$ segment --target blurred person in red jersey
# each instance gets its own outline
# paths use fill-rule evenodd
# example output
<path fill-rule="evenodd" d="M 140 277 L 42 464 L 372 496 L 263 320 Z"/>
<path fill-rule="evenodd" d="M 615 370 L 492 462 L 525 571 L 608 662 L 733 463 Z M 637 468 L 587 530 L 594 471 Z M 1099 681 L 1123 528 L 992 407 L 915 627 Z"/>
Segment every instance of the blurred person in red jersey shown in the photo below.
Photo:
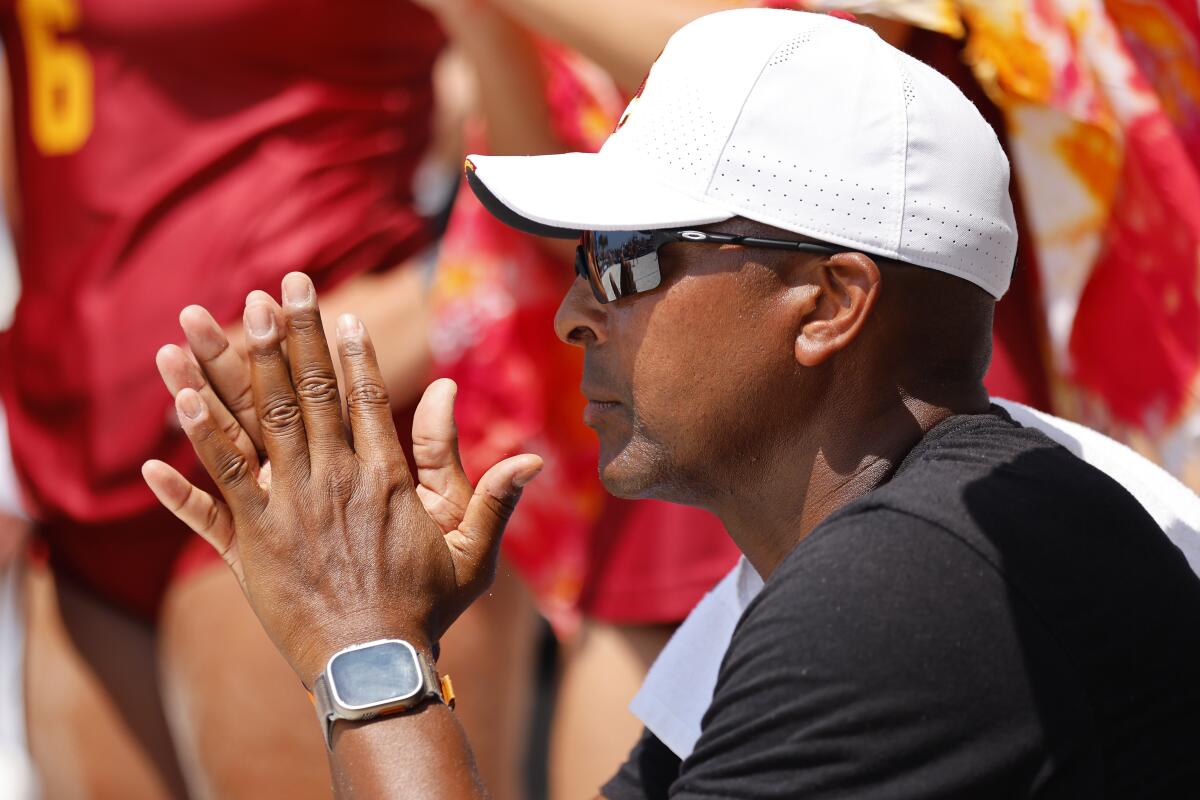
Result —
<path fill-rule="evenodd" d="M 431 239 L 430 225 L 414 208 L 413 174 L 430 145 L 431 71 L 444 39 L 430 15 L 406 2 L 211 0 L 150 4 L 114 0 L 6 0 L 0 4 L 0 25 L 11 75 L 16 186 L 12 220 L 24 286 L 11 328 L 0 341 L 0 384 L 23 512 L 35 519 L 36 540 L 48 564 L 30 575 L 27 691 L 32 748 L 47 797 L 322 797 L 330 784 L 319 741 L 306 730 L 312 711 L 249 613 L 242 597 L 201 542 L 161 510 L 140 483 L 139 463 L 155 453 L 192 475 L 200 474 L 153 368 L 155 351 L 175 327 L 180 309 L 201 297 L 212 316 L 191 308 L 182 315 L 195 359 L 227 367 L 241 355 L 213 348 L 223 327 L 236 343 L 245 293 L 298 268 L 328 290 L 333 317 L 342 303 L 380 308 L 397 344 L 387 371 L 393 395 L 402 405 L 426 375 L 424 276 L 414 263 Z M 175 388 L 192 380 L 184 352 L 176 347 L 160 356 L 159 366 Z"/>

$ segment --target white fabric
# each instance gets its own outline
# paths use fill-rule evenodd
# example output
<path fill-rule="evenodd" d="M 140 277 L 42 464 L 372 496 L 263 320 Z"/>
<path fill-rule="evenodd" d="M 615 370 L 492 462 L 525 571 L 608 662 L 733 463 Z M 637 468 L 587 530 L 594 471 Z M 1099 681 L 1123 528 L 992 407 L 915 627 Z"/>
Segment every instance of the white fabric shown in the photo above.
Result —
<path fill-rule="evenodd" d="M 6 565 L 0 564 L 0 798 L 15 800 L 32 800 L 35 796 L 33 772 L 26 749 L 23 678 L 24 634 L 24 614 L 20 599 L 20 561 Z"/>
<path fill-rule="evenodd" d="M 699 603 L 673 635 L 650 669 L 642 686 L 631 702 L 630 709 L 667 747 L 682 758 L 690 754 L 700 735 L 701 719 L 711 700 L 722 658 L 744 609 L 763 586 L 763 580 L 743 556 L 735 566 Z"/>
<path fill-rule="evenodd" d="M 712 698 L 719 667 L 741 613 L 762 587 L 762 580 L 744 558 L 694 609 L 657 658 L 629 708 L 675 754 L 685 759 L 692 751 L 700 733 L 700 722 Z M 1200 498 L 1168 473 L 1126 447 L 1091 429 L 1035 410 L 1015 402 L 995 399 L 1020 424 L 1039 430 L 1121 484 L 1138 500 L 1185 556 L 1193 570 L 1200 575 Z"/>
<path fill-rule="evenodd" d="M 20 278 L 10 232 L 8 226 L 4 221 L 0 220 L 0 331 L 7 329 L 11 324 L 16 304 L 20 291 Z M 0 48 L 0 56 L 4 52 Z"/>
<path fill-rule="evenodd" d="M 33 775 L 26 750 L 23 679 L 24 635 L 24 614 L 21 602 L 20 558 L 6 565 L 0 558 L 0 798 L 19 800 L 34 797 Z M 8 439 L 6 419 L 2 405 L 0 405 L 0 514 L 28 520 L 22 505 Z"/>
<path fill-rule="evenodd" d="M 29 515 L 24 510 L 12 456 L 4 407 L 0 403 L 0 514 L 27 520 Z"/>
<path fill-rule="evenodd" d="M 1000 298 L 1008 287 L 1018 239 L 1008 190 L 1009 164 L 993 130 L 949 79 L 884 42 L 868 27 L 820 14 L 770 9 L 738 9 L 704 16 L 677 31 L 653 67 L 643 88 L 599 153 L 528 157 L 470 156 L 468 166 L 490 194 L 521 218 L 563 231 L 681 227 L 740 216 L 811 237 L 960 276 Z"/>

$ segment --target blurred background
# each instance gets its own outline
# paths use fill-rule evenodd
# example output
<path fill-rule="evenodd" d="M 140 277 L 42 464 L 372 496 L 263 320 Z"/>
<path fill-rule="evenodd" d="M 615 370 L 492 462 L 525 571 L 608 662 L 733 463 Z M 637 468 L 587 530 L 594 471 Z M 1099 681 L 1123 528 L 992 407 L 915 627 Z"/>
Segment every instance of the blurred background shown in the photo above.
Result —
<path fill-rule="evenodd" d="M 580 424 L 578 354 L 555 341 L 550 320 L 572 275 L 573 246 L 514 233 L 487 215 L 459 181 L 465 153 L 535 154 L 599 148 L 673 30 L 705 12 L 751 5 L 845 13 L 953 79 L 991 122 L 1013 162 L 1012 190 L 1022 236 L 1014 284 L 998 308 L 990 391 L 1107 432 L 1200 490 L 1200 8 L 1194 0 L 851 0 L 761 3 L 694 0 L 0 0 L 0 29 L 6 58 L 0 162 L 7 223 L 0 244 L 0 590 L 0 798 L 328 798 L 329 785 L 320 733 L 302 689 L 265 639 L 220 560 L 157 505 L 139 477 L 141 462 L 157 457 L 200 479 L 154 362 L 160 345 L 183 342 L 177 318 L 190 303 L 204 305 L 235 346 L 211 357 L 238 368 L 241 304 L 253 288 L 277 294 L 282 275 L 299 268 L 315 277 L 327 322 L 352 309 L 373 332 L 403 437 L 422 388 L 437 375 L 455 378 L 464 462 L 473 476 L 511 452 L 536 450 L 548 463 L 507 532 L 498 584 L 446 636 L 440 668 L 454 676 L 462 718 L 495 798 L 589 798 L 616 769 L 641 727 L 625 708 L 658 650 L 696 602 L 738 557 L 716 519 L 694 509 L 606 498 L 595 477 L 594 437 Z"/>

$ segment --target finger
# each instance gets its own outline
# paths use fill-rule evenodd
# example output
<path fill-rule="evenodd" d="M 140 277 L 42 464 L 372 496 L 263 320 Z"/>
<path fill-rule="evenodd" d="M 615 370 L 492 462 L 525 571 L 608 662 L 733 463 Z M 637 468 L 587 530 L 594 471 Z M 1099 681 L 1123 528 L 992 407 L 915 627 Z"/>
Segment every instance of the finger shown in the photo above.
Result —
<path fill-rule="evenodd" d="M 453 413 L 457 387 L 451 379 L 438 379 L 427 388 L 414 414 L 412 429 L 413 454 L 417 473 L 417 493 L 430 516 L 447 532 L 455 529 L 461 522 L 472 493 L 472 488 L 461 463 L 458 444 L 458 436 Z"/>
<path fill-rule="evenodd" d="M 258 470 L 258 448 L 241 423 L 229 410 L 215 392 L 200 367 L 177 345 L 166 345 L 158 351 L 155 360 L 162 378 L 173 398 L 182 388 L 189 388 L 198 392 L 213 415 L 216 423 L 235 445 L 246 454 L 252 470 Z"/>
<path fill-rule="evenodd" d="M 241 512 L 256 513 L 265 505 L 266 495 L 257 484 L 246 457 L 221 430 L 198 392 L 184 387 L 176 396 L 176 407 L 180 422 L 202 463 L 235 515 Z"/>
<path fill-rule="evenodd" d="M 234 527 L 231 513 L 228 506 L 192 484 L 175 469 L 162 461 L 152 460 L 146 462 L 142 468 L 143 478 L 160 503 L 192 530 L 203 538 L 233 567 L 236 563 L 234 548 Z"/>
<path fill-rule="evenodd" d="M 281 478 L 307 474 L 310 466 L 307 435 L 301 410 L 292 383 L 288 363 L 281 350 L 281 330 L 271 305 L 252 299 L 245 309 L 244 322 L 255 408 L 266 453 Z"/>
<path fill-rule="evenodd" d="M 261 302 L 265 303 L 273 309 L 276 317 L 276 324 L 280 330 L 285 330 L 285 319 L 283 309 L 279 304 L 271 295 L 264 291 L 260 290 L 253 290 L 247 296 L 246 303 Z M 281 350 L 285 358 L 288 356 L 286 338 L 281 344 Z"/>
<path fill-rule="evenodd" d="M 231 343 L 222 329 L 207 310 L 200 306 L 193 305 L 185 308 L 180 314 L 179 321 L 192 354 L 215 394 L 236 419 L 254 444 L 256 452 L 261 452 L 263 448 L 257 417 L 255 413 L 248 366 L 244 357 Z"/>
<path fill-rule="evenodd" d="M 348 451 L 343 426 L 337 378 L 326 339 L 314 287 L 308 276 L 294 271 L 283 278 L 284 314 L 292 379 L 300 404 L 308 437 L 311 459 L 315 462 L 319 456 Z"/>
<path fill-rule="evenodd" d="M 349 314 L 339 316 L 337 329 L 341 363 L 346 386 L 346 404 L 356 453 L 361 460 L 394 469 L 407 486 L 411 486 L 411 478 L 398 440 L 387 391 L 380 371 L 371 339 L 360 320 Z"/>
<path fill-rule="evenodd" d="M 523 489 L 543 468 L 543 460 L 534 454 L 524 454 L 507 459 L 492 467 L 480 480 L 467 507 L 462 523 L 457 530 L 446 535 L 445 539 L 455 561 L 455 570 L 461 585 L 470 587 L 478 591 L 489 584 L 494 574 L 502 534 L 505 526 L 512 514 Z"/>

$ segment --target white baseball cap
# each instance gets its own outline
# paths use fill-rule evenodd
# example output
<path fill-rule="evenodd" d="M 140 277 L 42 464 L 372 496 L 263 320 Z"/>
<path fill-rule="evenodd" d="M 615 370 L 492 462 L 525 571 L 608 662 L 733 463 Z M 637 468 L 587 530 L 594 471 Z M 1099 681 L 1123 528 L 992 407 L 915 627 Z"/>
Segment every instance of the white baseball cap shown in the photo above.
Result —
<path fill-rule="evenodd" d="M 1009 287 L 1018 238 L 1009 192 L 1009 164 L 995 134 L 972 103 L 943 75 L 891 46 L 865 26 L 826 15 L 785 10 L 741 9 L 705 15 L 673 35 L 618 127 L 599 152 L 526 157 L 470 155 L 466 170 L 472 188 L 492 213 L 518 229 L 544 236 L 575 238 L 584 230 L 644 230 L 698 226 L 739 216 L 830 243 L 955 275 L 1000 298 Z"/>

